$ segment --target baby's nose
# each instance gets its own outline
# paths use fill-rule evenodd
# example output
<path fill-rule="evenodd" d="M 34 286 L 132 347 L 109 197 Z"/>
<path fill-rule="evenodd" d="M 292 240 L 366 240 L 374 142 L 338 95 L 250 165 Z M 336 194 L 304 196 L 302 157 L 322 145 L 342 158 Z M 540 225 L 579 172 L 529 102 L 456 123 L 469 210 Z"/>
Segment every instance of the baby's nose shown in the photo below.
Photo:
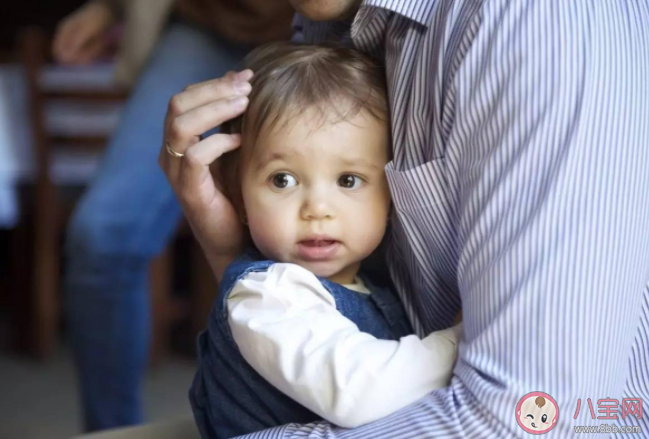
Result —
<path fill-rule="evenodd" d="M 326 191 L 313 190 L 306 196 L 302 208 L 302 217 L 309 220 L 332 218 L 334 215 L 334 210 L 331 202 L 331 198 L 327 195 Z"/>

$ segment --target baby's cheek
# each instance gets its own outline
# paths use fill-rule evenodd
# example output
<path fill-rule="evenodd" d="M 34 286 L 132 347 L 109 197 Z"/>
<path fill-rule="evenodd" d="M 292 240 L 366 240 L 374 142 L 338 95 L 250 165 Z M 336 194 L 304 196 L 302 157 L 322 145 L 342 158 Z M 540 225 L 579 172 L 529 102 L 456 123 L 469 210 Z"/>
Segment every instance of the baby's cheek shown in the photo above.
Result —
<path fill-rule="evenodd" d="M 281 251 L 285 245 L 284 232 L 284 228 L 281 227 L 281 223 L 277 224 L 271 216 L 265 218 L 261 217 L 253 218 L 249 218 L 249 223 L 252 239 L 258 249 L 265 256 L 270 259 L 281 260 Z"/>
<path fill-rule="evenodd" d="M 365 216 L 351 217 L 347 222 L 347 236 L 353 239 L 359 250 L 365 253 L 371 253 L 379 245 L 385 234 L 387 223 L 387 217 L 383 218 L 375 216 Z"/>

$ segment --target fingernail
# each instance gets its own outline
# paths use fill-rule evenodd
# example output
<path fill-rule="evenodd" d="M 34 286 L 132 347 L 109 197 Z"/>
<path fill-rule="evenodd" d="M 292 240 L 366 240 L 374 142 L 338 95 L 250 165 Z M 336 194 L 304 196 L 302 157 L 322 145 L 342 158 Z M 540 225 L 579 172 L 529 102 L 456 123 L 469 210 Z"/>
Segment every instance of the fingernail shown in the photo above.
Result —
<path fill-rule="evenodd" d="M 248 102 L 248 98 L 246 97 L 235 97 L 237 98 L 232 98 L 230 101 L 232 106 L 236 108 L 241 109 L 245 108 Z"/>
<path fill-rule="evenodd" d="M 243 82 L 248 81 L 252 78 L 253 74 L 253 72 L 249 69 L 247 69 L 240 72 L 238 72 L 235 76 L 235 81 L 239 82 Z"/>
<path fill-rule="evenodd" d="M 242 94 L 246 94 L 250 92 L 251 90 L 251 86 L 249 82 L 234 82 L 234 87 L 237 92 Z"/>

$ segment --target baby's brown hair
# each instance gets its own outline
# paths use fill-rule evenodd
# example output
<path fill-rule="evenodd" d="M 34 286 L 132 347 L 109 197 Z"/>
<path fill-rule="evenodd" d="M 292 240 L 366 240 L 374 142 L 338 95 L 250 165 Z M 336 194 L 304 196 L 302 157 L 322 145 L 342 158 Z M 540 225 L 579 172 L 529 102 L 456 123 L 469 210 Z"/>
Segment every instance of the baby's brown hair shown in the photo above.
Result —
<path fill-rule="evenodd" d="M 251 52 L 244 61 L 243 68 L 249 68 L 255 73 L 251 81 L 252 90 L 249 96 L 249 106 L 242 116 L 222 125 L 221 133 L 240 133 L 242 137 L 242 147 L 224 155 L 218 162 L 218 176 L 225 194 L 231 201 L 239 214 L 243 213 L 240 179 L 241 155 L 253 150 L 257 138 L 263 130 L 274 130 L 281 121 L 285 129 L 294 116 L 315 108 L 320 123 L 336 123 L 350 120 L 363 110 L 379 120 L 387 122 L 389 113 L 384 69 L 378 62 L 353 49 L 337 45 L 310 45 L 282 42 L 262 46 Z M 331 120 L 332 113 L 336 116 Z"/>

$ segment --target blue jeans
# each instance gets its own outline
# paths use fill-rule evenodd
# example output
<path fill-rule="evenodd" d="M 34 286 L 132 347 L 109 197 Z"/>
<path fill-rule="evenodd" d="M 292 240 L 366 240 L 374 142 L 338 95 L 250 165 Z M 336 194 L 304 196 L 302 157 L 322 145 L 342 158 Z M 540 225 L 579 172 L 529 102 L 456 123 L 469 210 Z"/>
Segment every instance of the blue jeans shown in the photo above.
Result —
<path fill-rule="evenodd" d="M 66 245 L 68 268 L 65 278 L 66 311 L 70 336 L 80 380 L 85 426 L 90 431 L 140 423 L 142 419 L 141 387 L 147 360 L 150 325 L 147 273 L 151 259 L 162 251 L 172 236 L 182 213 L 170 187 L 158 165 L 157 158 L 162 141 L 163 123 L 169 99 L 189 84 L 221 76 L 229 70 L 234 69 L 250 48 L 229 43 L 205 31 L 183 23 L 173 22 L 165 30 L 132 93 L 123 113 L 120 124 L 109 144 L 99 172 L 80 202 L 68 227 Z"/>

